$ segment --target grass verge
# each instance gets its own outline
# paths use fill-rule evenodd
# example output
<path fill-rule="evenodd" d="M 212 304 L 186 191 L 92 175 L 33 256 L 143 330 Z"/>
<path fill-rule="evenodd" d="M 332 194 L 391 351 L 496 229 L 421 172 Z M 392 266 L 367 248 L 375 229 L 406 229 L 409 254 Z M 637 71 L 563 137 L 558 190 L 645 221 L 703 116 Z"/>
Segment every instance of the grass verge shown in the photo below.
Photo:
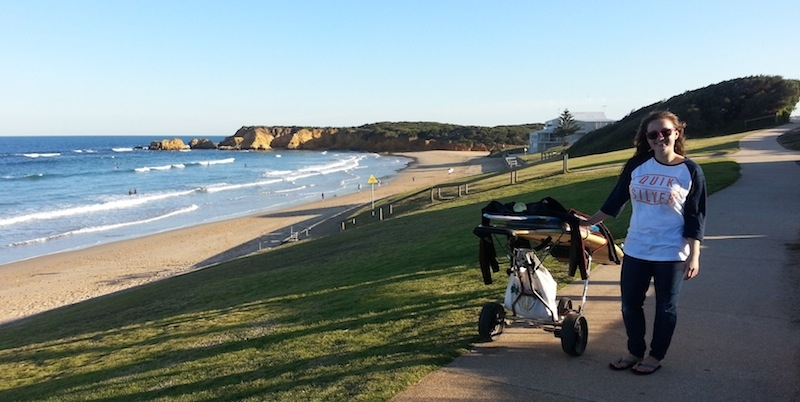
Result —
<path fill-rule="evenodd" d="M 785 133 L 779 136 L 777 140 L 784 147 L 788 149 L 796 151 L 800 151 L 800 128 Z"/>

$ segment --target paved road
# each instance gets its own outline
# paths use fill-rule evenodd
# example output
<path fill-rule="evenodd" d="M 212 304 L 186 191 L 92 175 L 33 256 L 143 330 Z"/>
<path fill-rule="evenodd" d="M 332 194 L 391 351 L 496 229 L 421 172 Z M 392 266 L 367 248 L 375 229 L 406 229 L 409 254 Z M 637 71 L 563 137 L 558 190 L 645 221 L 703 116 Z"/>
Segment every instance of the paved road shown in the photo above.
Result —
<path fill-rule="evenodd" d="M 561 351 L 560 340 L 539 329 L 509 327 L 496 341 L 477 345 L 469 352 L 396 397 L 395 402 L 424 401 L 689 401 L 800 401 L 800 206 L 800 153 L 785 150 L 775 141 L 779 134 L 800 127 L 797 123 L 753 133 L 741 141 L 742 150 L 733 156 L 741 166 L 742 178 L 733 185 L 709 197 L 709 213 L 699 276 L 683 286 L 678 325 L 673 343 L 660 371 L 648 377 L 609 370 L 606 364 L 623 353 L 625 338 L 619 310 L 619 266 L 598 266 L 592 273 L 585 313 L 589 324 L 589 344 L 583 357 L 571 357 Z M 559 293 L 578 300 L 583 285 L 572 284 Z M 649 297 L 647 310 L 651 312 L 653 297 Z"/>

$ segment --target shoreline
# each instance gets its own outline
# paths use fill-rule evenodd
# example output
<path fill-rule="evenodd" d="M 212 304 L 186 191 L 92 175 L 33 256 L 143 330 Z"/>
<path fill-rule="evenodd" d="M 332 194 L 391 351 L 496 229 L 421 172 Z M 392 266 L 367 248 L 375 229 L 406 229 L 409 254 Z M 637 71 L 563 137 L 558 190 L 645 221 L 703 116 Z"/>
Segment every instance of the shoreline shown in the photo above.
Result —
<path fill-rule="evenodd" d="M 275 211 L 208 223 L 95 246 L 87 248 L 42 256 L 0 265 L 0 325 L 45 311 L 203 268 L 249 254 L 288 237 L 290 228 L 298 225 L 299 231 L 311 226 L 312 232 L 322 223 L 359 206 L 370 203 L 372 199 L 372 189 L 365 183 L 361 192 L 328 198 Z M 504 169 L 501 158 L 486 158 L 489 152 L 453 151 L 424 151 L 395 153 L 413 160 L 387 184 L 375 187 L 375 201 L 396 194 L 425 188 L 454 179 Z M 320 228 L 318 233 L 311 233 L 312 236 L 329 233 Z"/>

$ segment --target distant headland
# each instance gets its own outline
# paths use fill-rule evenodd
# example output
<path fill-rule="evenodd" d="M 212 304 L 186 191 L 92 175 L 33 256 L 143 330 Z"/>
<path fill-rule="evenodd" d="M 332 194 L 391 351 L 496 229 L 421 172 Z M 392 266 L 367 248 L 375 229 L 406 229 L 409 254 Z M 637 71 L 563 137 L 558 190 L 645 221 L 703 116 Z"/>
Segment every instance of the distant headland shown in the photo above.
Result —
<path fill-rule="evenodd" d="M 385 122 L 345 128 L 324 127 L 243 126 L 233 135 L 225 138 L 217 144 L 207 139 L 193 139 L 188 145 L 178 138 L 152 142 L 148 148 L 154 150 L 212 149 L 233 150 L 265 150 L 280 149 L 299 150 L 334 149 L 376 152 L 410 152 L 434 150 L 465 151 L 488 151 L 527 144 L 529 133 L 542 128 L 543 124 L 530 124 L 492 127 L 466 126 L 426 122 Z"/>

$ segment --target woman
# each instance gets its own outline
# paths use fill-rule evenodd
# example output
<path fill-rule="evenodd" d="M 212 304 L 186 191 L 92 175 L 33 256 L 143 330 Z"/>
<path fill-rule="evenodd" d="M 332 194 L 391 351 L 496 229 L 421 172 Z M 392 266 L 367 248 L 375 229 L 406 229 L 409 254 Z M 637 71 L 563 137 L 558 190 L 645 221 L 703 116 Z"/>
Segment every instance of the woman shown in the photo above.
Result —
<path fill-rule="evenodd" d="M 600 210 L 583 223 L 590 226 L 612 216 L 618 216 L 627 202 L 631 201 L 632 215 L 625 242 L 620 281 L 623 319 L 628 337 L 628 354 L 610 363 L 610 367 L 615 370 L 631 369 L 636 374 L 649 375 L 658 370 L 670 344 L 676 323 L 678 299 L 682 281 L 696 277 L 699 272 L 700 243 L 703 239 L 706 209 L 706 187 L 703 172 L 697 164 L 685 156 L 684 134 L 685 124 L 672 112 L 658 111 L 650 114 L 642 120 L 634 140 L 636 150 L 634 156 L 625 165 L 617 183 Z M 649 354 L 646 358 L 646 326 L 643 306 L 651 278 L 655 286 L 656 308 L 653 332 Z"/>

